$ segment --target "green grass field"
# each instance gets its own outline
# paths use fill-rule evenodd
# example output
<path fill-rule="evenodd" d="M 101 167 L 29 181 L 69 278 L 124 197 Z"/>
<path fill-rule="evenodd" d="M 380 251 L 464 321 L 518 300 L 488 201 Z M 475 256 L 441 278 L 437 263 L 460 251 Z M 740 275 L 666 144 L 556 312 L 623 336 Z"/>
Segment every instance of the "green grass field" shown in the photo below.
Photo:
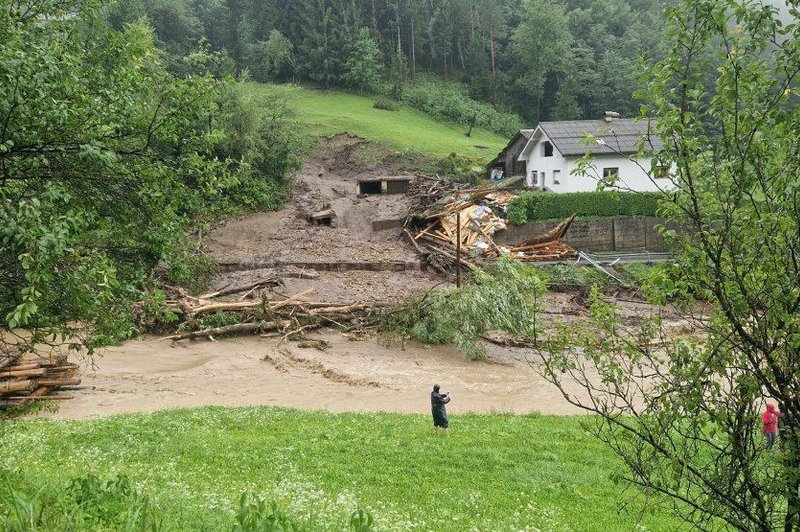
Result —
<path fill-rule="evenodd" d="M 148 496 L 168 528 L 230 530 L 243 491 L 279 503 L 286 513 L 309 524 L 310 529 L 337 530 L 346 529 L 349 517 L 356 508 L 368 509 L 376 519 L 376 529 L 463 530 L 634 530 L 673 530 L 679 525 L 665 513 L 638 513 L 639 504 L 620 512 L 624 486 L 611 481 L 620 464 L 606 448 L 580 426 L 590 418 L 539 416 L 491 415 L 452 416 L 453 436 L 435 440 L 427 416 L 384 414 L 338 414 L 259 407 L 255 408 L 207 408 L 108 418 L 82 422 L 60 422 L 45 420 L 6 422 L 0 452 L 0 473 L 32 491 L 42 488 L 60 490 L 73 478 L 94 473 L 102 479 L 123 475 Z"/>
<path fill-rule="evenodd" d="M 475 129 L 470 137 L 466 137 L 467 126 L 439 122 L 419 111 L 406 107 L 396 111 L 386 111 L 373 108 L 375 97 L 365 96 L 339 91 L 321 91 L 293 85 L 270 85 L 251 83 L 246 87 L 256 94 L 278 94 L 285 98 L 290 108 L 296 112 L 301 123 L 307 127 L 309 133 L 316 135 L 332 135 L 344 132 L 362 137 L 398 150 L 443 157 L 453 152 L 460 156 L 478 159 L 488 162 L 505 146 L 508 140 L 485 130 Z"/>

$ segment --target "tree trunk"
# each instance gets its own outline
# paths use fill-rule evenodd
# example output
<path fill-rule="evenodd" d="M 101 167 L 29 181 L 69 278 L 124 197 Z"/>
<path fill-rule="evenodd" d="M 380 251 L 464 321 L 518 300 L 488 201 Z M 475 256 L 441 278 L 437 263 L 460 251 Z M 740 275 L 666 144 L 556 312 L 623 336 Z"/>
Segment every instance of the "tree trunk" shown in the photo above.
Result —
<path fill-rule="evenodd" d="M 784 404 L 786 414 L 780 436 L 785 456 L 786 491 L 787 507 L 786 514 L 784 518 L 784 532 L 794 532 L 800 529 L 800 482 L 800 435 L 800 428 L 798 424 L 799 420 L 795 414 L 796 410 L 787 400 Z"/>
<path fill-rule="evenodd" d="M 227 0 L 229 23 L 229 31 L 231 46 L 231 51 L 237 73 L 241 70 L 242 66 L 241 61 L 240 45 L 239 26 L 239 22 L 240 18 L 238 0 Z"/>
<path fill-rule="evenodd" d="M 0 382 L 0 393 L 4 393 L 24 391 L 29 391 L 35 387 L 34 381 L 28 380 L 22 381 L 8 382 Z"/>
<path fill-rule="evenodd" d="M 457 40 L 457 48 L 459 55 L 462 71 L 466 70 L 465 59 L 463 53 L 462 45 L 461 41 L 463 37 L 461 34 L 461 30 L 459 30 L 459 37 Z"/>
<path fill-rule="evenodd" d="M 81 384 L 81 379 L 77 378 L 75 379 L 63 379 L 41 380 L 38 381 L 38 386 L 47 387 L 56 387 L 73 386 L 77 386 Z"/>
<path fill-rule="evenodd" d="M 41 376 L 45 374 L 47 369 L 39 367 L 41 368 L 28 369 L 12 371 L 4 371 L 0 372 L 0 377 L 26 377 Z"/>
<path fill-rule="evenodd" d="M 496 70 L 495 51 L 494 44 L 493 27 L 490 31 L 490 44 L 491 66 L 493 78 L 496 74 Z"/>
<path fill-rule="evenodd" d="M 435 58 L 436 60 L 435 37 L 433 31 L 434 18 L 433 17 L 434 11 L 432 1 L 429 2 L 430 10 L 430 16 L 428 21 L 427 30 L 429 43 L 430 57 L 430 70 L 434 70 Z"/>
<path fill-rule="evenodd" d="M 397 51 L 398 57 L 400 57 L 402 53 L 401 40 L 401 34 L 399 20 L 397 22 Z"/>
<path fill-rule="evenodd" d="M 411 50 L 411 75 L 412 81 L 415 81 L 416 68 L 415 47 L 415 35 L 414 22 L 414 18 L 412 15 L 411 22 L 411 42 L 410 46 Z"/>
<path fill-rule="evenodd" d="M 211 329 L 191 332 L 172 336 L 165 338 L 175 341 L 189 339 L 205 338 L 233 334 L 249 334 L 258 331 L 276 330 L 289 325 L 293 322 L 287 321 L 282 321 L 277 323 L 273 322 L 260 323 L 242 323 L 219 327 Z"/>

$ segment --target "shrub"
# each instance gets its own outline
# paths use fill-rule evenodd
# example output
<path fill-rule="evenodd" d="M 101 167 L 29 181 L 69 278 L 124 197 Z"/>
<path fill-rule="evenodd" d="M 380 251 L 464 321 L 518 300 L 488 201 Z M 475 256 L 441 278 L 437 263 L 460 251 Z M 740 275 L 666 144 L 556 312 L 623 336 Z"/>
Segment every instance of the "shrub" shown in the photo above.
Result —
<path fill-rule="evenodd" d="M 439 176 L 444 177 L 453 181 L 476 186 L 480 184 L 483 178 L 484 170 L 483 166 L 479 163 L 469 158 L 460 156 L 455 153 L 451 154 L 435 161 L 434 170 Z"/>
<path fill-rule="evenodd" d="M 197 293 L 207 288 L 214 276 L 218 271 L 218 266 L 215 260 L 211 257 L 195 249 L 191 249 L 191 243 L 183 242 L 175 248 L 168 258 L 169 268 L 167 272 L 167 280 L 171 283 L 185 287 L 193 293 Z"/>
<path fill-rule="evenodd" d="M 657 214 L 659 200 L 663 195 L 657 192 L 635 193 L 629 193 L 609 191 L 600 191 L 596 192 L 582 192 L 558 194 L 535 192 L 524 192 L 513 202 L 508 206 L 508 218 L 513 224 L 518 225 L 533 221 L 565 218 L 574 213 L 581 217 L 649 216 L 653 216 Z"/>
<path fill-rule="evenodd" d="M 602 289 L 611 286 L 619 287 L 611 278 L 593 267 L 571 264 L 557 264 L 557 265 L 545 267 L 540 270 L 541 274 L 546 281 L 549 287 L 558 286 L 595 288 Z"/>
<path fill-rule="evenodd" d="M 533 267 L 503 258 L 485 270 L 472 269 L 472 283 L 450 290 L 435 288 L 420 296 L 412 297 L 392 311 L 384 315 L 379 330 L 386 341 L 409 338 L 428 344 L 454 344 L 472 359 L 486 358 L 487 353 L 479 338 L 488 330 L 500 330 L 519 337 L 530 338 L 534 336 L 534 318 L 537 297 L 545 291 L 545 284 L 537 270 Z"/>
<path fill-rule="evenodd" d="M 373 107 L 376 109 L 390 111 L 398 111 L 401 107 L 401 103 L 387 98 L 380 98 L 374 102 Z"/>
<path fill-rule="evenodd" d="M 516 133 L 523 126 L 520 118 L 515 114 L 499 112 L 490 105 L 470 98 L 467 86 L 458 83 L 429 80 L 419 81 L 415 86 L 407 87 L 402 98 L 405 103 L 437 119 L 451 121 L 461 124 L 468 125 L 474 121 L 474 125 L 504 136 Z"/>

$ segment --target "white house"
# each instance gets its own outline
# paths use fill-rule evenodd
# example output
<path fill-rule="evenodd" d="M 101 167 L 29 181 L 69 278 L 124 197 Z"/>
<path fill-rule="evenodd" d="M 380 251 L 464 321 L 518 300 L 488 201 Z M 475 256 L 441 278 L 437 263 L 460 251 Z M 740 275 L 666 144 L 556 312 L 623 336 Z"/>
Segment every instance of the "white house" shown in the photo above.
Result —
<path fill-rule="evenodd" d="M 554 192 L 596 191 L 599 178 L 618 175 L 618 185 L 621 190 L 654 191 L 675 188 L 669 176 L 669 169 L 658 165 L 654 167 L 651 157 L 638 157 L 640 146 L 644 146 L 645 152 L 661 150 L 662 146 L 661 140 L 652 135 L 652 124 L 647 121 L 628 119 L 620 119 L 616 113 L 606 113 L 606 118 L 598 120 L 540 122 L 517 159 L 526 163 L 528 187 L 535 187 Z M 592 155 L 591 166 L 587 175 L 572 175 L 577 163 L 588 153 Z"/>

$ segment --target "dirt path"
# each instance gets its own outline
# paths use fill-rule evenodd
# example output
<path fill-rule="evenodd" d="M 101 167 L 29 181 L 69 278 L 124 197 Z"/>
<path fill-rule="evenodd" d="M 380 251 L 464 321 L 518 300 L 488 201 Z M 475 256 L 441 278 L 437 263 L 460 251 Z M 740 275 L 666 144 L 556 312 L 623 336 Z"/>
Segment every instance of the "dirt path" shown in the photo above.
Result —
<path fill-rule="evenodd" d="M 330 348 L 323 351 L 291 343 L 279 348 L 275 339 L 243 338 L 212 342 L 188 342 L 174 343 L 153 338 L 130 342 L 106 350 L 93 369 L 84 360 L 82 372 L 84 389 L 70 401 L 63 401 L 54 418 L 79 419 L 96 416 L 208 405 L 236 406 L 255 405 L 273 405 L 306 409 L 325 409 L 333 411 L 386 411 L 410 413 L 427 413 L 430 407 L 428 397 L 432 384 L 439 383 L 453 394 L 452 413 L 498 411 L 561 414 L 576 413 L 565 403 L 556 389 L 538 377 L 526 362 L 524 350 L 492 348 L 493 362 L 470 361 L 450 346 L 407 345 L 405 349 L 381 347 L 375 339 L 352 341 L 334 331 L 315 336 L 330 343 Z"/>

